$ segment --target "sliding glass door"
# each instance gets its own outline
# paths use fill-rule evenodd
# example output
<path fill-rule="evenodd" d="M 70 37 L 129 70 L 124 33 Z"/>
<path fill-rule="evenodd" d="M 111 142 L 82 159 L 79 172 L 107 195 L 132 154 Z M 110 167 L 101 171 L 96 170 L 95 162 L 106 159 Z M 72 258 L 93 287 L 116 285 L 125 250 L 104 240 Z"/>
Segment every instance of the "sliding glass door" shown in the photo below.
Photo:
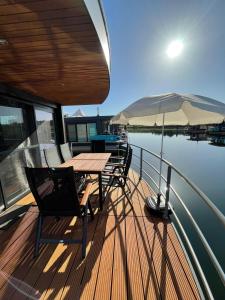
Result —
<path fill-rule="evenodd" d="M 42 150 L 55 144 L 55 140 L 54 117 L 53 110 L 43 107 L 25 104 L 15 100 L 4 100 L 0 99 L 0 211 L 5 208 L 9 207 L 12 204 L 25 193 L 28 191 L 28 185 L 25 174 L 24 169 L 25 166 L 38 167 L 45 165 Z"/>
<path fill-rule="evenodd" d="M 0 105 L 0 174 L 1 184 L 2 190 L 6 205 L 10 205 L 11 200 L 15 198 L 18 195 L 25 191 L 28 187 L 23 168 L 26 164 L 26 159 L 24 149 L 30 144 L 30 140 L 28 130 L 28 125 L 26 121 L 26 109 L 21 107 L 4 106 Z"/>

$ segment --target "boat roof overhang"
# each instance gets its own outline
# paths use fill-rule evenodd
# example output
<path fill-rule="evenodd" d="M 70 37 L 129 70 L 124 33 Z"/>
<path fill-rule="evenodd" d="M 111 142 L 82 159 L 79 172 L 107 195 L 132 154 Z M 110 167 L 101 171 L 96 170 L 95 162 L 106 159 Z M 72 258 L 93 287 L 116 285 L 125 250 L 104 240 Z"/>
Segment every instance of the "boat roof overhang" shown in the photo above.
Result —
<path fill-rule="evenodd" d="M 110 83 L 109 74 L 110 67 L 109 56 L 109 46 L 108 37 L 101 6 L 99 1 L 95 0 L 38 0 L 3 0 L 0 5 L 0 82 L 7 85 L 29 93 L 35 96 L 41 97 L 44 101 L 63 105 L 90 104 L 98 104 L 103 102 L 108 95 Z"/>

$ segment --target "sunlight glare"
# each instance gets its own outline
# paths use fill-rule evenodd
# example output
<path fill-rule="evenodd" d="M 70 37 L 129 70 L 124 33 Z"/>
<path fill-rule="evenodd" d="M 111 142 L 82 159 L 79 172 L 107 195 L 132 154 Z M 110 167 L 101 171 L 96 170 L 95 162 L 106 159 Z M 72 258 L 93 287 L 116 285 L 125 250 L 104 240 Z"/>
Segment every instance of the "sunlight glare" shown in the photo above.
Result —
<path fill-rule="evenodd" d="M 166 52 L 169 58 L 173 58 L 179 56 L 181 53 L 183 49 L 183 42 L 179 40 L 175 40 L 171 42 L 168 47 Z"/>

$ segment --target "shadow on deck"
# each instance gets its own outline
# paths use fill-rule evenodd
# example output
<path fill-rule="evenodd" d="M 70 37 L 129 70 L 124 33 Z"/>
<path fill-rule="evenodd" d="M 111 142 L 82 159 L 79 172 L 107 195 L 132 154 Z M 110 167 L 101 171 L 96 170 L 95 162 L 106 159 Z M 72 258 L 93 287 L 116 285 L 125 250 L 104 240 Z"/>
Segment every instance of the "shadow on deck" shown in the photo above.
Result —
<path fill-rule="evenodd" d="M 143 200 L 150 192 L 148 187 L 144 181 L 139 182 L 135 173 L 131 171 L 130 176 L 133 181 L 130 185 L 133 210 L 119 189 L 114 189 L 106 201 L 102 212 L 96 212 L 95 220 L 89 224 L 88 234 L 87 254 L 85 260 L 81 261 L 81 245 L 42 245 L 39 258 L 33 259 L 33 251 L 37 210 L 33 207 L 19 220 L 7 230 L 0 233 L 0 299 L 118 299 L 201 299 L 190 268 L 172 225 L 168 222 L 151 217 L 145 209 Z M 78 237 L 81 233 L 81 224 L 73 218 L 62 219 L 57 222 L 52 217 L 45 220 L 45 230 L 48 235 L 60 236 L 64 235 Z M 98 203 L 93 195 L 93 204 Z"/>

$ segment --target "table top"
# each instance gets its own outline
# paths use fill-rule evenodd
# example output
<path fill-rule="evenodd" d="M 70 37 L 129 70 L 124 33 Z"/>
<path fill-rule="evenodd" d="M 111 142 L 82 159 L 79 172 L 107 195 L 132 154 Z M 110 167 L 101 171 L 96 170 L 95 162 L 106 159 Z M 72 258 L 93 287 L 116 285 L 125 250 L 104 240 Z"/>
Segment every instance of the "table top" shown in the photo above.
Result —
<path fill-rule="evenodd" d="M 100 173 L 103 171 L 108 160 L 108 159 L 72 159 L 60 165 L 60 167 L 67 167 L 72 166 L 74 169 L 74 171 L 86 173 Z"/>
<path fill-rule="evenodd" d="M 78 155 L 74 157 L 73 156 L 73 160 L 108 160 L 110 158 L 111 154 L 112 153 L 82 153 Z"/>

